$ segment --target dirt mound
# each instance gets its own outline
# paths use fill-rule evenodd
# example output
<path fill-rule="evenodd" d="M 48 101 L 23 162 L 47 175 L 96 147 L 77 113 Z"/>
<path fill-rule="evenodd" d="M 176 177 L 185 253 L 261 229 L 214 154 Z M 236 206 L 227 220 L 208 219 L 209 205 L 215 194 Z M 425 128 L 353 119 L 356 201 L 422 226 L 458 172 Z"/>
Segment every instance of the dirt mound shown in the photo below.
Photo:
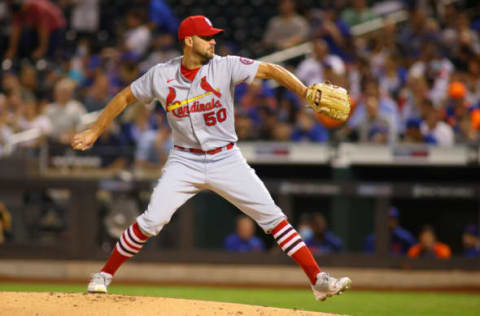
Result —
<path fill-rule="evenodd" d="M 282 316 L 286 315 L 307 316 L 331 316 L 335 314 L 329 314 L 286 309 L 226 303 L 167 298 L 111 295 L 105 295 L 81 293 L 56 293 L 0 292 L 0 300 L 2 304 L 0 315 L 17 316 L 56 316 L 60 315 L 79 316 L 97 315 L 106 316 L 140 315 L 145 316 L 153 315 L 158 316 L 174 316 L 178 315 L 187 316 L 220 316 L 224 315 L 241 316 L 259 315 L 266 316 Z"/>

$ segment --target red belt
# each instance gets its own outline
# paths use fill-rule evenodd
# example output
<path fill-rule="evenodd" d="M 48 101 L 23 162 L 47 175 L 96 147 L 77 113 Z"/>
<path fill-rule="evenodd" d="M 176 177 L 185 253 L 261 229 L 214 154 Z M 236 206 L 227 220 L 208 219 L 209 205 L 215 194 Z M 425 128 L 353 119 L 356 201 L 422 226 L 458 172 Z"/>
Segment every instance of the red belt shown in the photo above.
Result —
<path fill-rule="evenodd" d="M 187 151 L 198 154 L 215 154 L 221 152 L 224 148 L 227 150 L 229 150 L 233 148 L 234 144 L 233 142 L 225 146 L 216 148 L 211 150 L 205 151 L 200 149 L 192 148 L 187 148 L 180 146 L 174 145 L 175 148 L 185 151 Z"/>

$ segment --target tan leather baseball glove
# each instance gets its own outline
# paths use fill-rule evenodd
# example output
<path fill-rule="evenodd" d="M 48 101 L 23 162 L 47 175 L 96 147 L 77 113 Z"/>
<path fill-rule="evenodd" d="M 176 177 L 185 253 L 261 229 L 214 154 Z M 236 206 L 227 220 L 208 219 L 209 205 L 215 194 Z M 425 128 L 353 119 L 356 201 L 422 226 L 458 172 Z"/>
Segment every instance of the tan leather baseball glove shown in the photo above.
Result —
<path fill-rule="evenodd" d="M 328 82 L 323 83 L 317 83 L 310 85 L 307 89 L 306 96 L 307 104 L 316 112 L 321 113 L 326 116 L 339 121 L 344 122 L 348 119 L 350 112 L 350 98 L 346 89 L 332 84 Z"/>

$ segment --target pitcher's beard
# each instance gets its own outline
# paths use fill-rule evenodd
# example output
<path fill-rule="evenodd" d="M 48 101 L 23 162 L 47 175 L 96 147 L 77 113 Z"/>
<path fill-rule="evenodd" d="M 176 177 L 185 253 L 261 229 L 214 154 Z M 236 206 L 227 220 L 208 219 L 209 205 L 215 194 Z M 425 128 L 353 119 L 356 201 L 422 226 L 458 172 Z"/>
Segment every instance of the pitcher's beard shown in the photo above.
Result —
<path fill-rule="evenodd" d="M 200 60 L 202 64 L 206 64 L 213 58 L 214 54 L 212 52 L 211 56 L 208 52 L 202 52 L 196 51 L 196 53 L 200 58 Z"/>

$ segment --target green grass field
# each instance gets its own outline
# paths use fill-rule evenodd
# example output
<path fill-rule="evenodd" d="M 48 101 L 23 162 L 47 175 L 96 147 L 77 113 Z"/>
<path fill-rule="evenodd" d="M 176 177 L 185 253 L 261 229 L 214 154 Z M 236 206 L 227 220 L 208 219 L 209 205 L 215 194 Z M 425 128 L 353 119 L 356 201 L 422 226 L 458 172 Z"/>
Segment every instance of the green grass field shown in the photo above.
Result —
<path fill-rule="evenodd" d="M 362 316 L 380 315 L 385 316 L 403 316 L 407 315 L 438 316 L 444 315 L 467 316 L 480 316 L 480 294 L 456 294 L 413 292 L 387 292 L 351 291 L 323 302 L 316 302 L 313 298 L 311 291 L 305 290 L 224 288 L 202 287 L 156 286 L 116 286 L 112 285 L 109 289 L 109 293 L 115 294 L 145 296 L 156 296 L 229 302 L 256 305 L 287 308 L 295 308 L 299 309 Z M 65 292 L 85 292 L 85 285 L 69 285 L 0 283 L 0 291 L 42 291 Z"/>

